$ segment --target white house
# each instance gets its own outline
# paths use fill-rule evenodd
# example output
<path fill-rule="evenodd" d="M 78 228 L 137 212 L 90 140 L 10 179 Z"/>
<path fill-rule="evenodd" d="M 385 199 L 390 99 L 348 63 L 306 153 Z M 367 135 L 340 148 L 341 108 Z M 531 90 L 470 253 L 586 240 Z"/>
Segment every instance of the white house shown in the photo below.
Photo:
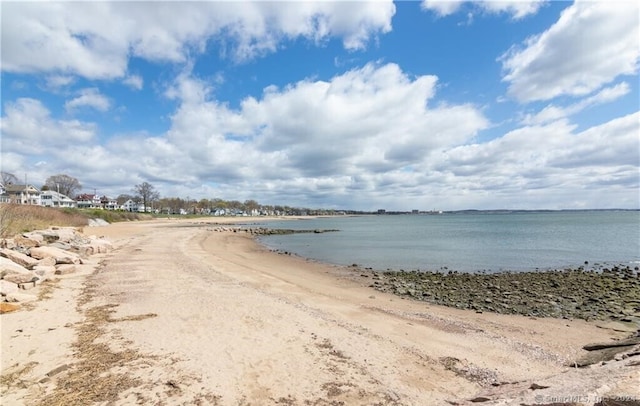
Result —
<path fill-rule="evenodd" d="M 67 196 L 52 190 L 41 191 L 40 197 L 42 205 L 48 207 L 67 207 L 72 208 L 77 207 L 76 201 L 72 199 Z"/>
<path fill-rule="evenodd" d="M 9 184 L 4 187 L 4 196 L 3 200 L 5 200 L 11 203 L 19 204 L 34 205 L 40 205 L 41 203 L 40 195 L 41 191 L 32 185 L 25 185 Z"/>
<path fill-rule="evenodd" d="M 83 194 L 76 196 L 77 206 L 79 208 L 89 208 L 93 209 L 102 207 L 101 200 L 99 196 L 95 194 Z"/>
<path fill-rule="evenodd" d="M 120 206 L 120 209 L 125 211 L 136 212 L 138 211 L 138 203 L 135 202 L 131 199 L 129 199 Z"/>

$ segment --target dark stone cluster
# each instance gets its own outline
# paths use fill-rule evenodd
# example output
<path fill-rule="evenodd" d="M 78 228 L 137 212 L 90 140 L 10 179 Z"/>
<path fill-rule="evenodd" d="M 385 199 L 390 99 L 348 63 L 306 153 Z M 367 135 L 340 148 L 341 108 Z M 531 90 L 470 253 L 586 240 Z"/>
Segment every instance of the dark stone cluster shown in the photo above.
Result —
<path fill-rule="evenodd" d="M 637 269 L 633 269 L 627 266 L 614 266 L 616 267 L 586 270 L 582 267 L 571 269 L 548 271 L 485 273 L 432 272 L 414 271 L 373 272 L 373 287 L 378 290 L 432 303 L 481 312 L 486 311 L 507 314 L 517 314 L 538 317 L 576 318 L 588 320 L 616 320 L 640 325 L 640 274 Z"/>

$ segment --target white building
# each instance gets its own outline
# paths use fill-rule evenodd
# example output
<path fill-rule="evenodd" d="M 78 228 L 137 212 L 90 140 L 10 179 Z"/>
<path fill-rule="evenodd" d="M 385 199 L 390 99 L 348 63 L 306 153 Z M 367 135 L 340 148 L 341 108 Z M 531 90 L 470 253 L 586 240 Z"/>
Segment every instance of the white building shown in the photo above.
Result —
<path fill-rule="evenodd" d="M 76 201 L 72 199 L 67 196 L 52 190 L 41 191 L 40 195 L 41 205 L 48 207 L 64 207 L 73 208 L 77 207 Z"/>

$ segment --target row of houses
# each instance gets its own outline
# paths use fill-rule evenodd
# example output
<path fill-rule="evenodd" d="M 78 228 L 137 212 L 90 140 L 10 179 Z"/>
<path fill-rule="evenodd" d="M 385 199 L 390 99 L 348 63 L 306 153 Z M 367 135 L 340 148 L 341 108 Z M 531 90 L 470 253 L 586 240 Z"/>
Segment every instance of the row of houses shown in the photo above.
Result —
<path fill-rule="evenodd" d="M 139 204 L 130 199 L 122 204 L 118 204 L 117 200 L 95 194 L 80 194 L 73 199 L 56 191 L 50 190 L 40 190 L 32 185 L 26 185 L 10 184 L 5 186 L 0 183 L 0 203 L 10 203 L 26 205 L 38 205 L 47 207 L 100 209 L 134 211 L 142 212 L 146 211 L 142 204 Z"/>

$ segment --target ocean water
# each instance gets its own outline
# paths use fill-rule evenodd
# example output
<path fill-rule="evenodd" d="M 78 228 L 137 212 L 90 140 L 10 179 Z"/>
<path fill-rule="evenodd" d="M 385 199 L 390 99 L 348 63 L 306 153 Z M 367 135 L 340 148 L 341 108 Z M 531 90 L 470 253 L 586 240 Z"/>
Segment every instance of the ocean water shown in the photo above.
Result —
<path fill-rule="evenodd" d="M 614 265 L 640 266 L 640 211 L 554 211 L 550 212 L 475 212 L 416 215 L 341 216 L 300 220 L 270 221 L 251 224 L 274 228 L 303 229 L 338 229 L 338 232 L 262 236 L 259 241 L 271 249 L 285 251 L 318 261 L 342 265 L 356 264 L 378 270 L 416 270 L 476 272 L 518 271 L 555 269 L 583 266 L 588 261 L 586 268 Z"/>

